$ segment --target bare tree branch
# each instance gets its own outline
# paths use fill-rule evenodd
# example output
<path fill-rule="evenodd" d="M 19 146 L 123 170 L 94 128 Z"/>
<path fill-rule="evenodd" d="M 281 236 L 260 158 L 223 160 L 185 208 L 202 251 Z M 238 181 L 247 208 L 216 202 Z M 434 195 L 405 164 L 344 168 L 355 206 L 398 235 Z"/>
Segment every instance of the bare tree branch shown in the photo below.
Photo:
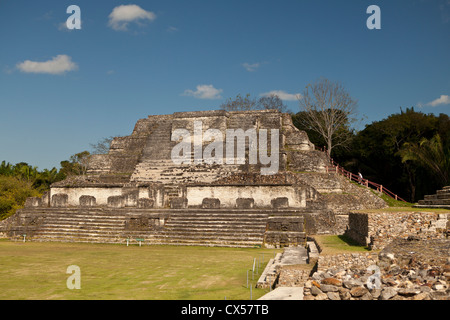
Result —
<path fill-rule="evenodd" d="M 299 103 L 300 109 L 307 115 L 301 120 L 306 125 L 319 134 L 327 143 L 328 154 L 330 155 L 333 148 L 339 145 L 345 145 L 349 142 L 348 130 L 342 130 L 342 128 L 349 128 L 350 124 L 355 120 L 354 117 L 357 112 L 357 102 L 351 98 L 349 94 L 342 85 L 336 82 L 332 82 L 323 78 L 306 87 L 303 94 L 299 99 Z"/>

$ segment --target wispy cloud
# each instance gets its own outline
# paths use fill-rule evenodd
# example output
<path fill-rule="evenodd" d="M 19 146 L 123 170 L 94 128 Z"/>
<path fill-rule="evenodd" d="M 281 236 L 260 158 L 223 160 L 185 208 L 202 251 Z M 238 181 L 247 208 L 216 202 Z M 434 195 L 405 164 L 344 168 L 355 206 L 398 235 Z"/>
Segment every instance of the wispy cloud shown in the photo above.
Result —
<path fill-rule="evenodd" d="M 25 73 L 38 73 L 47 74 L 60 75 L 70 71 L 78 70 L 77 64 L 73 62 L 71 57 L 66 55 L 58 55 L 50 60 L 42 62 L 27 60 L 16 65 L 19 70 Z"/>
<path fill-rule="evenodd" d="M 221 93 L 224 91 L 221 89 L 217 89 L 212 85 L 198 85 L 195 91 L 189 89 L 184 91 L 183 95 L 190 96 L 192 96 L 199 99 L 221 99 Z"/>
<path fill-rule="evenodd" d="M 252 72 L 256 71 L 261 65 L 260 63 L 255 63 L 251 64 L 246 62 L 247 63 L 243 63 L 242 65 L 247 71 Z"/>
<path fill-rule="evenodd" d="M 167 28 L 167 32 L 174 33 L 179 31 L 179 29 L 173 26 L 171 26 Z"/>
<path fill-rule="evenodd" d="M 419 103 L 419 106 L 422 107 L 426 106 L 433 107 L 444 105 L 450 105 L 450 96 L 448 95 L 441 95 L 440 97 L 430 102 L 425 104 Z"/>
<path fill-rule="evenodd" d="M 265 97 L 269 96 L 274 95 L 278 96 L 281 100 L 290 101 L 295 101 L 302 97 L 302 95 L 298 93 L 296 94 L 291 94 L 286 92 L 282 90 L 272 90 L 274 91 L 267 92 L 260 95 L 260 96 Z"/>
<path fill-rule="evenodd" d="M 156 14 L 150 11 L 147 11 L 141 8 L 140 6 L 131 4 L 133 5 L 122 5 L 115 7 L 109 16 L 109 20 L 108 25 L 113 29 L 117 31 L 127 31 L 129 23 L 133 22 L 148 21 L 150 22 L 156 20 Z"/>

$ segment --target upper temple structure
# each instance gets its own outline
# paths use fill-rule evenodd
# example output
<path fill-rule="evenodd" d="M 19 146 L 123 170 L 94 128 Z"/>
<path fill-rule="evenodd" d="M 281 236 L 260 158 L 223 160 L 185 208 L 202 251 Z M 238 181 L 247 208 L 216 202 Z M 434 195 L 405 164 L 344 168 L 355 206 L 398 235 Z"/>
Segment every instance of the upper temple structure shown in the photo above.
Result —
<path fill-rule="evenodd" d="M 170 244 L 228 246 L 264 246 L 274 247 L 304 244 L 308 234 L 335 233 L 339 219 L 345 219 L 349 209 L 384 208 L 385 203 L 371 191 L 353 184 L 335 173 L 327 171 L 330 165 L 326 153 L 316 150 L 306 134 L 294 126 L 290 115 L 273 110 L 228 112 L 224 111 L 181 112 L 168 115 L 156 115 L 138 120 L 130 136 L 114 138 L 108 154 L 91 156 L 86 175 L 72 177 L 52 185 L 51 190 L 39 198 L 29 198 L 24 209 L 0 224 L 0 231 L 12 238 L 25 236 L 34 241 L 65 241 L 118 243 L 138 239 L 149 244 Z"/>

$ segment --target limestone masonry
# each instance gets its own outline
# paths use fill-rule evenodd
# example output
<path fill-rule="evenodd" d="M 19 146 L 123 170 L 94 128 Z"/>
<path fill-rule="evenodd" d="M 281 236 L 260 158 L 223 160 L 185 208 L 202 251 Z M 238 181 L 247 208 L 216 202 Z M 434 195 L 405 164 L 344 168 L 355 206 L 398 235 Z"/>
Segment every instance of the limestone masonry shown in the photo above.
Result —
<path fill-rule="evenodd" d="M 220 246 L 280 246 L 305 245 L 307 234 L 329 233 L 340 234 L 346 230 L 349 210 L 382 208 L 387 205 L 369 189 L 360 187 L 333 173 L 327 173 L 328 159 L 325 153 L 317 151 L 304 132 L 294 127 L 290 115 L 271 110 L 261 111 L 229 112 L 223 111 L 183 112 L 169 115 L 157 115 L 138 120 L 131 135 L 113 139 L 108 155 L 92 155 L 86 176 L 70 177 L 64 181 L 53 184 L 50 191 L 41 198 L 28 198 L 25 208 L 9 219 L 0 223 L 0 232 L 11 238 L 25 238 L 36 241 L 63 241 L 119 243 L 139 238 L 148 244 L 174 244 Z M 173 133 L 183 130 L 195 136 L 200 121 L 202 134 L 213 128 L 225 138 L 234 130 L 252 130 L 260 137 L 262 132 L 278 133 L 278 140 L 268 139 L 268 146 L 258 146 L 259 157 L 263 147 L 267 147 L 267 155 L 277 159 L 278 172 L 263 176 L 260 169 L 271 165 L 249 161 L 250 139 L 245 140 L 245 159 L 238 152 L 239 145 L 233 155 L 235 161 L 229 161 L 229 149 L 222 164 L 190 161 L 184 164 L 175 164 L 172 153 L 178 142 Z M 193 160 L 198 147 L 193 145 L 191 154 L 187 156 Z M 200 151 L 205 151 L 210 142 L 204 141 Z"/>

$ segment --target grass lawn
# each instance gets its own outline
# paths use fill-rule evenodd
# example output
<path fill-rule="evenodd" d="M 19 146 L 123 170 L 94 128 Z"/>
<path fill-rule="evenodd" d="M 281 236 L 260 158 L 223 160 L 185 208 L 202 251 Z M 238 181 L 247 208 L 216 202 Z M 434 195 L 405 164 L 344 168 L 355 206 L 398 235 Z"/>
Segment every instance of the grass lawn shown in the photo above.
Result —
<path fill-rule="evenodd" d="M 360 245 L 351 239 L 343 235 L 316 235 L 314 237 L 322 249 L 321 255 L 328 255 L 344 253 L 350 253 L 367 252 L 371 251 L 365 247 Z"/>
<path fill-rule="evenodd" d="M 124 300 L 128 299 L 139 300 L 224 300 L 250 300 L 250 289 L 246 288 L 247 270 L 251 270 L 254 258 L 263 260 L 259 269 L 260 274 L 269 260 L 277 251 L 270 249 L 216 248 L 200 247 L 160 246 L 139 246 L 84 244 L 14 242 L 2 240 L 0 244 L 0 299 L 55 300 Z M 68 290 L 66 283 L 70 275 L 65 272 L 70 265 L 79 266 L 81 273 L 81 290 Z M 268 291 L 252 288 L 252 299 L 257 299 Z M 258 280 L 259 276 L 255 274 L 253 284 Z"/>

